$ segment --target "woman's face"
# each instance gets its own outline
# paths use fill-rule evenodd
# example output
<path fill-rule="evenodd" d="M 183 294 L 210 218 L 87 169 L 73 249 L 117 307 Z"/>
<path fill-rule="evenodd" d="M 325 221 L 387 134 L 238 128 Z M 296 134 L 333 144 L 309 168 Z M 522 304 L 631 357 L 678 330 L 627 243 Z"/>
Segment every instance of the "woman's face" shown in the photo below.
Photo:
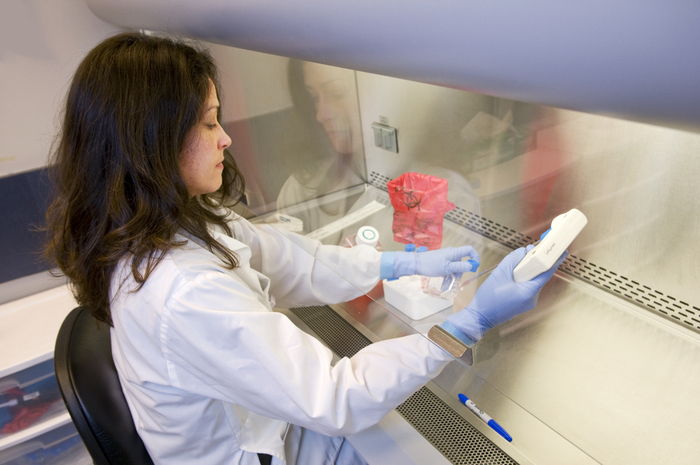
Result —
<path fill-rule="evenodd" d="M 305 86 L 315 104 L 317 122 L 322 124 L 335 150 L 341 153 L 352 154 L 359 145 L 360 131 L 358 117 L 358 106 L 355 91 L 354 71 L 308 62 L 303 66 Z"/>
<path fill-rule="evenodd" d="M 179 162 L 180 172 L 189 194 L 193 196 L 215 192 L 222 185 L 222 177 L 224 156 L 223 151 L 231 145 L 231 140 L 220 125 L 217 118 L 219 103 L 214 84 L 210 83 L 209 95 L 204 106 L 204 111 L 201 119 L 188 135 Z"/>

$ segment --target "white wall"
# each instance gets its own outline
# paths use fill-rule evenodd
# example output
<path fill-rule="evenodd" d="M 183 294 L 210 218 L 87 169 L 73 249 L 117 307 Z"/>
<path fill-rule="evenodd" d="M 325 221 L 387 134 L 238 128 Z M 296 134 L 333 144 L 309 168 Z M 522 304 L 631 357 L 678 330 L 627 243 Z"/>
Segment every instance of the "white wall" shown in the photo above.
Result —
<path fill-rule="evenodd" d="M 78 64 L 86 52 L 103 39 L 119 31 L 117 27 L 98 19 L 88 8 L 83 0 L 3 0 L 0 9 L 0 177 L 35 169 L 45 165 L 51 144 L 58 127 L 58 116 L 68 84 Z"/>
<path fill-rule="evenodd" d="M 0 177 L 44 167 L 59 121 L 59 113 L 72 75 L 83 56 L 97 43 L 122 29 L 96 18 L 82 0 L 3 0 L 0 9 Z M 226 89 L 236 89 L 235 94 L 227 95 L 224 107 L 224 120 L 232 121 L 273 112 L 291 106 L 286 83 L 286 58 L 270 56 L 265 60 L 260 59 L 260 54 L 218 45 L 211 45 L 211 51 L 220 66 L 221 77 Z"/>

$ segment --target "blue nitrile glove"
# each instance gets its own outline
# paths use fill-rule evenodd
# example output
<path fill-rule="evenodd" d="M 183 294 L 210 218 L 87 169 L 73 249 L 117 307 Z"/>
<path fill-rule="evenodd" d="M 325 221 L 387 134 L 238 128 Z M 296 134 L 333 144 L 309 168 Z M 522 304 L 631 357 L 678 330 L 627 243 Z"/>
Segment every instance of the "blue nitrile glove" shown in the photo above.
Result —
<path fill-rule="evenodd" d="M 476 270 L 480 260 L 478 253 L 470 246 L 452 247 L 418 253 L 404 252 L 384 252 L 381 259 L 380 274 L 382 279 L 398 278 L 403 276 L 418 275 L 433 277 L 445 276 L 454 273 L 462 273 Z M 465 257 L 470 257 L 466 262 L 461 260 Z"/>
<path fill-rule="evenodd" d="M 530 245 L 527 249 L 523 248 L 517 249 L 504 258 L 498 266 L 478 289 L 474 297 L 468 306 L 459 312 L 449 316 L 442 327 L 461 339 L 465 334 L 470 342 L 476 342 L 490 329 L 509 320 L 515 316 L 534 308 L 540 291 L 544 285 L 548 281 L 565 258 L 568 252 L 564 252 L 552 268 L 527 282 L 517 283 L 513 280 L 513 271 L 524 257 L 534 246 Z M 455 334 L 455 328 L 463 334 Z"/>

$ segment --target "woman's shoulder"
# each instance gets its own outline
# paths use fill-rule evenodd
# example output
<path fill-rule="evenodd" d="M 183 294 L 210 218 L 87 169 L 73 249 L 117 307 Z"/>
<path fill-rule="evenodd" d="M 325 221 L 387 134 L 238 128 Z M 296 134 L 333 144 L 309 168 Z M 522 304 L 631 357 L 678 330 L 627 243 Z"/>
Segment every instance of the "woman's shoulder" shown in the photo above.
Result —
<path fill-rule="evenodd" d="M 155 266 L 151 270 L 141 288 L 149 293 L 156 289 L 162 289 L 166 287 L 170 289 L 177 288 L 192 280 L 200 273 L 215 269 L 211 266 L 212 254 L 190 240 L 183 238 L 178 238 L 182 240 L 182 244 L 172 248 L 166 252 L 155 262 Z M 122 281 L 130 288 L 135 286 L 135 280 L 133 276 L 131 267 L 124 266 L 120 272 Z M 141 266 L 139 271 L 142 276 L 146 273 L 145 266 Z"/>
<path fill-rule="evenodd" d="M 148 275 L 144 283 L 139 287 L 134 278 L 131 267 L 123 263 L 118 269 L 115 283 L 120 283 L 117 294 L 130 295 L 130 300 L 145 298 L 150 301 L 163 305 L 174 295 L 183 288 L 197 287 L 199 283 L 207 280 L 218 279 L 230 280 L 231 271 L 222 260 L 195 239 L 178 234 L 176 238 L 182 243 L 165 252 Z M 143 277 L 146 270 L 142 266 L 139 271 Z"/>
<path fill-rule="evenodd" d="M 223 269 L 224 262 L 218 258 L 216 254 L 210 250 L 202 240 L 183 234 L 179 234 L 175 237 L 181 242 L 178 246 L 171 248 L 164 256 L 162 262 L 159 266 L 163 265 L 160 271 L 166 275 L 178 275 L 184 279 L 188 280 L 204 272 L 216 271 Z"/>

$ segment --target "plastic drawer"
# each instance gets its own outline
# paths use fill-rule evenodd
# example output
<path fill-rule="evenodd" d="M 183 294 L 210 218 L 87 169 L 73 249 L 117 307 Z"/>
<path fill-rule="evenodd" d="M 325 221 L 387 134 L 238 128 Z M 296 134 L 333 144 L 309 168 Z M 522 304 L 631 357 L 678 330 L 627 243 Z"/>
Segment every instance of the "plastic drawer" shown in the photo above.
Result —
<path fill-rule="evenodd" d="M 93 463 L 73 424 L 69 423 L 24 442 L 16 445 L 0 452 L 0 465 L 17 465 L 40 464 L 63 465 L 87 465 Z"/>
<path fill-rule="evenodd" d="M 62 414 L 65 410 L 57 384 L 53 367 L 53 359 L 46 361 L 9 375 L 0 379 L 0 444 L 10 436 L 21 432 L 51 417 Z"/>

